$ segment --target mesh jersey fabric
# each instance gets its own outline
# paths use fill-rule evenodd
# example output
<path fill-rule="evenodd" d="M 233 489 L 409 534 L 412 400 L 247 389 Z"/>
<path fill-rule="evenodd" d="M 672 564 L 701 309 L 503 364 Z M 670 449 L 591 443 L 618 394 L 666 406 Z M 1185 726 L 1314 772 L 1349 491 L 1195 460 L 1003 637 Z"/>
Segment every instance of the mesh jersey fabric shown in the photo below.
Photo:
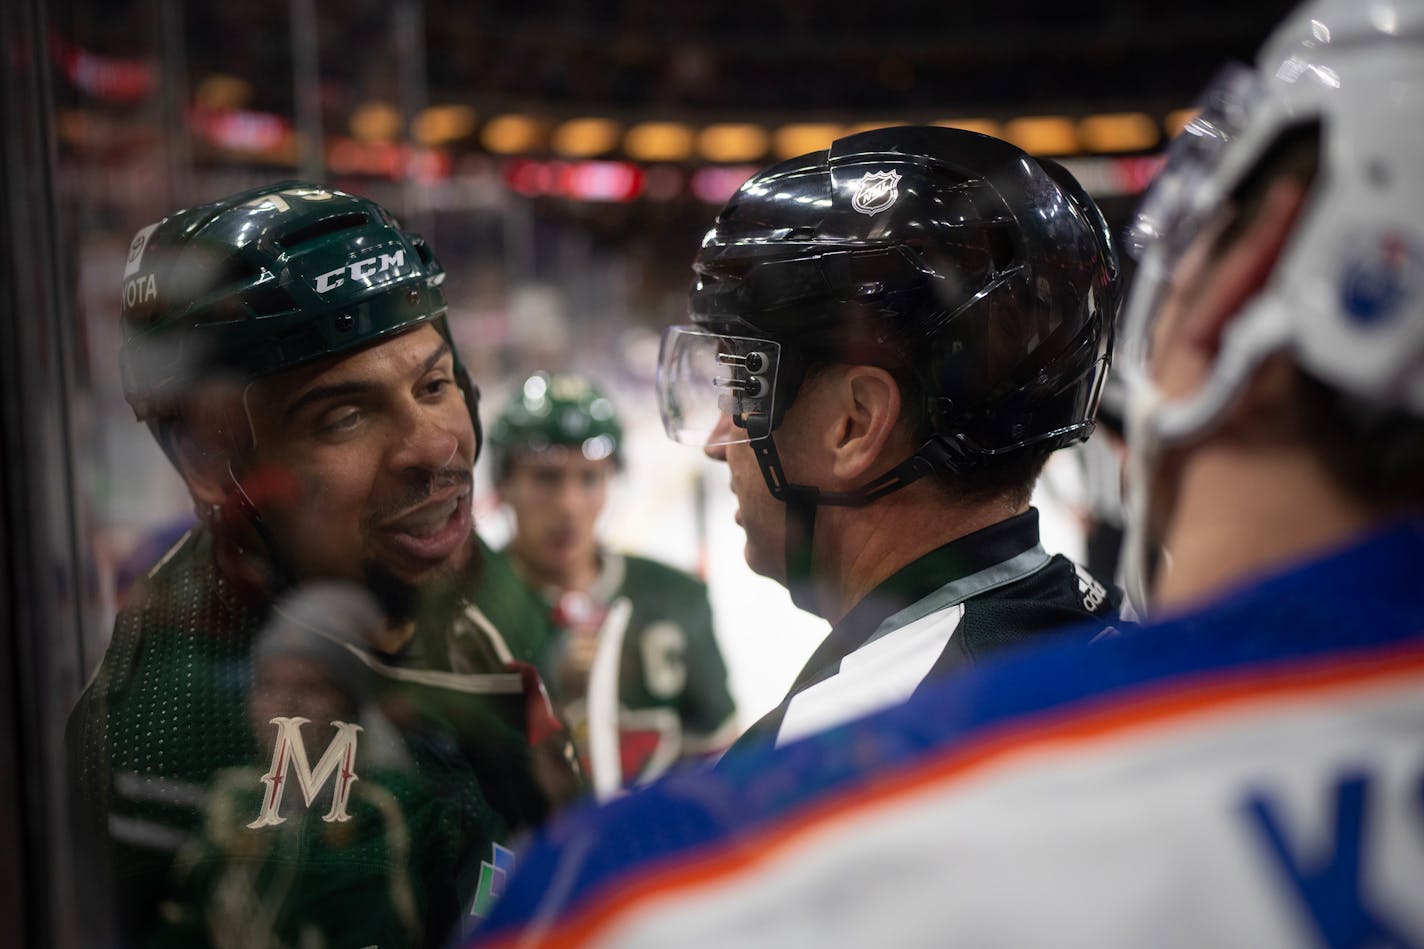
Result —
<path fill-rule="evenodd" d="M 340 717 L 351 729 L 331 735 L 338 721 L 302 721 L 286 738 L 293 758 L 279 774 L 273 749 L 284 737 L 276 717 L 258 721 L 254 652 L 272 603 L 243 594 L 218 565 L 213 534 L 203 526 L 187 534 L 132 595 L 118 616 L 108 652 L 71 716 L 67 735 L 77 816 L 94 850 L 85 855 L 109 877 L 124 942 L 193 945 L 308 945 L 317 936 L 328 944 L 438 946 L 478 896 L 483 864 L 518 831 L 535 825 L 558 803 L 540 769 L 558 768 L 561 753 L 544 754 L 529 731 L 529 681 L 505 661 L 535 655 L 542 646 L 539 608 L 490 556 L 472 590 L 441 593 L 424 605 L 409 649 L 393 657 L 330 642 L 324 672 L 345 688 Z M 322 776 L 324 754 L 353 734 L 349 761 Z M 280 823 L 252 827 L 271 791 Z M 331 819 L 342 788 L 349 792 L 345 819 Z M 582 789 L 575 771 L 551 783 Z"/>

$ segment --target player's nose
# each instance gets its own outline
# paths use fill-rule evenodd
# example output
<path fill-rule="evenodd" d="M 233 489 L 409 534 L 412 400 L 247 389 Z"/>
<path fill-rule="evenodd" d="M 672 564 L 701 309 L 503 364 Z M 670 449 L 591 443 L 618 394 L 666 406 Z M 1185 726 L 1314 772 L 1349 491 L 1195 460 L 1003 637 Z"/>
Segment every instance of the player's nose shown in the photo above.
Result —
<path fill-rule="evenodd" d="M 438 471 L 452 464 L 460 453 L 462 434 L 459 425 L 453 422 L 448 413 L 436 411 L 432 408 L 416 406 L 405 414 L 389 460 L 392 467 L 400 470 L 415 469 Z"/>

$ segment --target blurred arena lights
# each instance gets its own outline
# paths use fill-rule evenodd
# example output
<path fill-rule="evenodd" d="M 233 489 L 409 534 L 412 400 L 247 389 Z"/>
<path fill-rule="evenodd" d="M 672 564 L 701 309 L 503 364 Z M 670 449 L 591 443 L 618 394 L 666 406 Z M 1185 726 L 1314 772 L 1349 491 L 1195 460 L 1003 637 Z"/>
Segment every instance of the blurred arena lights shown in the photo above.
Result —
<path fill-rule="evenodd" d="M 632 159 L 644 161 L 684 161 L 693 154 L 694 137 L 691 127 L 685 123 L 666 121 L 650 121 L 636 124 L 628 130 L 623 139 L 624 150 Z"/>
<path fill-rule="evenodd" d="M 1181 132 L 1189 122 L 1197 116 L 1199 109 L 1195 107 L 1175 110 L 1167 114 L 1163 124 L 1169 138 L 1173 138 Z"/>
<path fill-rule="evenodd" d="M 1025 151 L 1035 155 L 1057 156 L 1076 154 L 1079 150 L 1078 137 L 1074 122 L 1063 116 L 1029 116 L 1010 120 L 1004 124 L 1002 136 Z"/>
<path fill-rule="evenodd" d="M 704 159 L 716 163 L 730 163 L 754 161 L 766 154 L 770 144 L 770 136 L 762 126 L 752 123 L 720 123 L 706 126 L 697 136 L 697 149 Z"/>
<path fill-rule="evenodd" d="M 457 104 L 429 106 L 418 114 L 412 124 L 412 135 L 416 141 L 425 146 L 438 146 L 463 139 L 471 135 L 476 127 L 477 117 L 475 110 L 469 106 Z"/>
<path fill-rule="evenodd" d="M 641 194 L 646 176 L 642 168 L 632 163 L 615 161 L 542 161 L 527 159 L 515 159 L 506 164 L 503 177 L 507 184 L 516 192 L 527 197 L 559 197 L 582 201 L 607 202 L 625 202 L 633 200 Z"/>
<path fill-rule="evenodd" d="M 503 114 L 491 118 L 485 125 L 480 138 L 482 145 L 491 153 L 503 155 L 523 154 L 542 150 L 545 137 L 545 124 L 534 118 L 519 114 Z"/>
<path fill-rule="evenodd" d="M 887 128 L 915 124 L 902 120 L 882 119 L 884 120 L 874 120 L 848 125 L 841 134 L 847 135 Z"/>
<path fill-rule="evenodd" d="M 725 203 L 737 190 L 740 186 L 760 169 L 757 165 L 743 165 L 739 166 L 723 166 L 702 168 L 693 173 L 690 179 L 690 189 L 697 199 L 708 204 L 719 205 Z"/>
<path fill-rule="evenodd" d="M 371 100 L 361 103 L 351 114 L 348 124 L 352 135 L 357 139 L 364 142 L 378 143 L 393 142 L 402 135 L 402 120 L 400 111 L 390 103 L 378 100 Z"/>
<path fill-rule="evenodd" d="M 1077 129 L 1078 137 L 1084 149 L 1090 152 L 1107 153 L 1140 152 L 1153 148 L 1159 144 L 1162 134 L 1161 127 L 1151 116 L 1141 112 L 1090 115 L 1078 121 Z"/>
<path fill-rule="evenodd" d="M 439 150 L 386 142 L 363 142 L 343 136 L 328 143 L 327 164 L 332 172 L 343 175 L 363 175 L 397 180 L 406 176 L 422 183 L 448 179 L 453 171 L 453 162 L 449 153 Z"/>
<path fill-rule="evenodd" d="M 961 119 L 939 119 L 930 124 L 951 128 L 955 128 L 995 137 L 1002 137 L 1001 125 L 996 121 L 985 118 L 965 118 Z"/>
<path fill-rule="evenodd" d="M 236 109 L 211 110 L 195 109 L 189 115 L 190 125 L 200 139 L 221 149 L 249 156 L 278 158 L 292 138 L 292 128 L 288 121 L 275 113 Z"/>
<path fill-rule="evenodd" d="M 837 138 L 843 134 L 845 126 L 840 124 L 826 123 L 794 123 L 780 126 L 773 134 L 774 151 L 779 158 L 791 158 L 814 151 L 825 149 Z"/>
<path fill-rule="evenodd" d="M 243 78 L 225 73 L 215 73 L 206 76 L 199 82 L 194 92 L 194 101 L 199 107 L 211 109 L 236 109 L 246 107 L 252 99 L 253 89 L 252 83 Z"/>
<path fill-rule="evenodd" d="M 621 125 L 612 119 L 596 117 L 580 117 L 567 120 L 555 129 L 551 138 L 551 147 L 554 152 L 569 158 L 586 158 L 606 153 L 618 147 L 621 135 Z"/>
<path fill-rule="evenodd" d="M 775 158 L 815 151 L 857 127 L 830 123 L 794 123 L 771 130 L 755 123 L 717 123 L 698 129 L 682 123 L 645 123 L 631 128 L 620 143 L 618 121 L 591 117 L 571 119 L 555 127 L 543 119 L 510 113 L 487 120 L 479 137 L 486 153 L 502 157 L 495 174 L 505 187 L 523 195 L 593 202 L 666 201 L 690 199 L 720 205 L 755 171 Z M 1108 113 L 1081 117 L 1035 116 L 998 123 L 991 119 L 941 119 L 932 123 L 1002 136 L 1033 153 L 1061 156 L 1095 197 L 1130 196 L 1141 191 L 1160 165 L 1159 146 L 1195 114 L 1192 110 L 1177 110 L 1159 122 L 1144 113 Z M 414 143 L 390 139 L 395 109 L 387 105 L 353 112 L 352 136 L 331 136 L 327 142 L 327 164 L 333 173 L 432 182 L 470 173 L 457 170 L 462 152 L 448 143 L 469 138 L 477 122 L 471 107 L 452 105 L 427 108 L 412 125 Z M 195 140 L 211 148 L 210 160 L 272 165 L 295 165 L 293 126 L 287 118 L 269 111 L 194 108 L 187 115 Z M 67 111 L 59 136 L 68 147 L 101 149 L 136 135 L 110 122 L 87 121 L 88 109 Z M 579 160 L 583 151 L 610 157 Z M 631 148 L 648 157 L 631 161 Z M 620 144 L 629 159 L 615 157 Z M 562 157 L 548 158 L 546 146 Z M 881 123 L 863 123 L 864 128 L 882 127 Z"/>
<path fill-rule="evenodd" d="M 50 36 L 50 53 L 57 66 L 72 85 L 97 100 L 120 104 L 133 104 L 149 98 L 157 86 L 158 65 L 150 60 L 99 55 L 79 46 L 52 32 Z M 16 56 L 19 46 L 12 50 L 6 50 L 7 54 Z"/>

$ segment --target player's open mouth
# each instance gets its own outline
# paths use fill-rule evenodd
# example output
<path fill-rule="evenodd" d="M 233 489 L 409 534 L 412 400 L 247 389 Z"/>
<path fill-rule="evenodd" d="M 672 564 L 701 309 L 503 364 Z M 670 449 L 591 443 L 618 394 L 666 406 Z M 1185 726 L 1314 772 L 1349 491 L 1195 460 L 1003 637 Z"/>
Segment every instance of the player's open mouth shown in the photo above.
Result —
<path fill-rule="evenodd" d="M 429 563 L 438 563 L 452 556 L 468 538 L 472 523 L 470 509 L 470 492 L 468 487 L 463 487 L 438 499 L 430 501 L 394 520 L 381 524 L 380 531 L 387 541 L 408 559 Z"/>

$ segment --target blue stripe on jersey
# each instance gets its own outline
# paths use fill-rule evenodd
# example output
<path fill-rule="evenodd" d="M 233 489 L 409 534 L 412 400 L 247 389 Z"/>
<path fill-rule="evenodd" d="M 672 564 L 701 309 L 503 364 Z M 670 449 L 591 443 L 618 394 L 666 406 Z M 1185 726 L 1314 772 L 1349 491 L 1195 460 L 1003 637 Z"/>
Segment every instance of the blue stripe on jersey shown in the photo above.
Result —
<path fill-rule="evenodd" d="M 1153 694 L 1245 672 L 1266 672 L 1305 660 L 1368 653 L 1424 634 L 1424 521 L 1411 521 L 1388 528 L 1353 547 L 1245 588 L 1194 614 L 1142 628 L 1091 646 L 1065 641 L 984 664 L 930 686 L 902 706 L 774 751 L 768 744 L 722 760 L 716 772 L 684 771 L 604 807 L 584 806 L 561 816 L 531 845 L 521 850 L 519 867 L 482 933 L 497 935 L 562 916 L 605 890 L 614 891 L 625 881 L 656 874 L 661 863 L 737 842 L 755 848 L 758 835 L 787 813 L 854 787 L 864 778 L 952 751 L 986 728 L 1090 699 L 1097 704 L 1151 690 Z"/>

